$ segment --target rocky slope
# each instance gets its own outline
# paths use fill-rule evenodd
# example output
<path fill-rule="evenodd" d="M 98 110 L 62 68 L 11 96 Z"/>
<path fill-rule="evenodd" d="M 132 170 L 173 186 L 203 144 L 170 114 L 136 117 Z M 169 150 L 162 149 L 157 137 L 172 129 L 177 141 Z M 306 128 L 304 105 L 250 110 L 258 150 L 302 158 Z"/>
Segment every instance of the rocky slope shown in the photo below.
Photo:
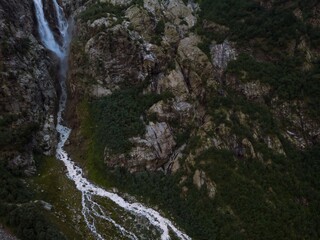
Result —
<path fill-rule="evenodd" d="M 85 166 L 88 175 L 98 183 L 112 185 L 158 206 L 169 215 L 194 239 L 319 239 L 319 160 L 320 156 L 319 87 L 319 61 L 320 47 L 319 4 L 314 1 L 306 4 L 299 0 L 275 2 L 248 0 L 204 0 L 200 1 L 172 0 L 126 0 L 74 1 L 62 0 L 63 7 L 75 18 L 68 73 L 69 97 L 67 122 L 73 130 L 68 147 L 75 160 Z M 56 59 L 39 42 L 32 1 L 23 2 L 2 0 L 0 4 L 0 154 L 1 170 L 8 169 L 15 174 L 31 175 L 36 172 L 34 155 L 53 155 L 57 141 L 54 119 L 56 114 L 58 90 Z M 55 18 L 50 1 L 44 5 L 51 27 L 55 30 Z M 5 187 L 0 196 L 9 196 L 10 187 Z M 27 194 L 19 190 L 16 198 L 24 198 Z M 19 189 L 20 183 L 13 185 Z"/>
<path fill-rule="evenodd" d="M 133 146 L 126 156 L 112 153 L 108 146 L 104 149 L 105 161 L 109 166 L 123 166 L 134 172 L 144 169 L 155 170 L 162 168 L 166 171 L 170 171 L 172 166 L 177 170 L 178 162 L 174 157 L 181 151 L 181 145 L 176 142 L 179 134 L 188 129 L 190 136 L 198 138 L 199 149 L 195 149 L 197 155 L 204 150 L 210 148 L 231 150 L 238 157 L 258 158 L 264 162 L 263 154 L 253 147 L 251 140 L 233 132 L 229 125 L 236 119 L 243 128 L 250 129 L 254 141 L 259 142 L 275 153 L 285 156 L 285 152 L 279 138 L 286 139 L 297 147 L 303 149 L 319 143 L 319 123 L 307 115 L 305 103 L 301 100 L 287 101 L 279 100 L 277 95 L 271 96 L 272 87 L 258 79 L 244 81 L 232 72 L 227 71 L 228 63 L 247 50 L 227 40 L 218 44 L 212 39 L 208 55 L 201 50 L 202 38 L 193 32 L 197 19 L 197 5 L 190 2 L 186 5 L 183 1 L 171 1 L 167 2 L 149 1 L 133 4 L 128 1 L 115 6 L 98 3 L 89 6 L 77 19 L 75 38 L 71 56 L 70 87 L 72 105 L 78 105 L 79 100 L 86 96 L 92 99 L 101 99 L 128 86 L 137 87 L 143 83 L 147 84 L 142 91 L 144 95 L 171 93 L 170 98 L 156 102 L 148 109 L 144 109 L 142 120 L 145 126 L 145 135 L 133 136 L 129 140 Z M 213 108 L 210 104 L 220 98 L 230 98 L 227 89 L 260 109 L 269 108 L 265 114 L 269 114 L 271 119 L 256 119 L 242 109 Z M 274 124 L 269 122 L 276 122 L 284 125 L 275 132 L 270 129 L 263 129 L 265 124 Z M 192 164 L 194 156 L 188 155 L 186 161 Z"/>
<path fill-rule="evenodd" d="M 48 219 L 51 219 L 49 211 L 35 200 L 37 191 L 27 184 L 28 177 L 34 176 L 37 172 L 38 160 L 41 155 L 50 156 L 54 155 L 57 142 L 57 134 L 55 128 L 55 119 L 59 89 L 57 74 L 58 67 L 56 57 L 42 46 L 38 36 L 37 22 L 34 9 L 33 1 L 5 1 L 0 1 L 0 176 L 0 221 L 21 239 L 66 239 Z M 1 230 L 1 239 L 17 239 L 8 235 Z M 50 13 L 52 5 L 45 3 L 45 10 Z M 54 16 L 50 14 L 50 24 L 55 25 Z"/>
<path fill-rule="evenodd" d="M 0 117 L 1 139 L 0 147 L 1 153 L 1 162 L 16 170 L 28 175 L 34 174 L 36 170 L 33 155 L 34 151 L 48 155 L 53 155 L 56 143 L 56 136 L 54 118 L 57 99 L 57 94 L 56 87 L 57 85 L 55 73 L 56 69 L 55 63 L 55 57 L 50 55 L 39 42 L 37 38 L 37 24 L 35 19 L 32 1 L 22 3 L 19 1 L 2 1 L 0 5 L 0 29 L 1 33 L 0 37 L 1 47 L 0 46 L 1 86 Z"/>
<path fill-rule="evenodd" d="M 269 221 L 281 209 L 289 211 L 287 206 L 293 204 L 297 214 L 309 218 L 303 212 L 305 200 L 315 208 L 317 197 L 308 195 L 307 191 L 315 188 L 304 176 L 310 169 L 303 162 L 308 161 L 316 170 L 318 165 L 314 160 L 319 144 L 319 131 L 318 110 L 312 107 L 317 100 L 316 95 L 303 95 L 301 88 L 318 87 L 318 81 L 311 85 L 312 79 L 300 88 L 302 77 L 298 73 L 304 70 L 306 75 L 316 77 L 319 48 L 311 42 L 315 40 L 307 33 L 279 50 L 281 45 L 271 45 L 269 36 L 252 36 L 246 44 L 235 26 L 240 26 L 247 20 L 231 23 L 219 19 L 218 13 L 206 14 L 216 7 L 226 7 L 219 1 L 203 1 L 198 4 L 192 1 L 173 0 L 169 1 L 144 0 L 140 1 L 106 1 L 90 2 L 76 15 L 75 32 L 71 50 L 69 80 L 70 93 L 69 118 L 73 131 L 70 148 L 74 155 L 91 169 L 98 169 L 100 177 L 119 173 L 119 167 L 133 173 L 133 180 L 125 174 L 121 178 L 139 182 L 141 172 L 163 172 L 167 178 L 178 178 L 172 191 L 178 191 L 180 198 L 203 205 L 207 198 L 206 207 L 210 208 L 215 217 L 207 213 L 190 213 L 191 220 L 186 225 L 190 230 L 195 218 L 204 218 L 194 233 L 195 238 L 206 238 L 211 234 L 230 236 L 230 229 L 245 238 L 255 238 L 257 233 L 252 228 L 257 228 L 260 233 L 272 232 L 273 224 L 258 228 L 256 219 L 246 212 L 258 202 L 264 207 L 257 211 Z M 305 10 L 293 4 L 266 6 L 264 2 L 250 1 L 240 1 L 252 4 L 267 17 L 273 11 L 289 11 L 293 15 Z M 229 230 L 198 230 L 216 224 L 222 227 L 217 216 L 225 219 L 229 213 L 232 220 Z M 251 187 L 255 202 L 245 202 L 239 206 L 231 199 L 238 197 L 247 199 L 250 194 L 245 191 Z M 316 5 L 312 5 L 313 16 L 310 20 L 300 19 L 298 23 L 308 25 L 308 21 L 317 22 Z M 284 66 L 278 64 L 289 62 L 285 54 L 299 61 L 298 65 Z M 140 194 L 146 183 L 139 183 L 132 192 Z M 162 185 L 152 185 L 152 173 L 147 181 L 150 188 Z M 273 52 L 262 50 L 263 44 L 268 47 L 273 46 Z M 290 226 L 286 236 L 297 234 Z M 196 201 L 193 197 L 196 192 L 203 194 Z M 232 6 L 223 10 L 232 15 Z M 152 197 L 158 195 L 151 191 L 145 194 Z M 302 230 L 299 236 L 309 235 Z M 173 211 L 180 218 L 184 214 Z M 303 184 L 305 191 L 298 190 Z M 276 187 L 279 181 L 286 182 Z M 248 7 L 243 11 L 254 11 Z M 235 181 L 244 186 L 239 188 Z M 207 16 L 217 16 L 216 20 Z M 275 208 L 267 212 L 271 205 Z M 190 211 L 189 207 L 180 211 Z M 279 223 L 285 219 L 275 219 Z M 77 149 L 85 149 L 82 153 Z"/>

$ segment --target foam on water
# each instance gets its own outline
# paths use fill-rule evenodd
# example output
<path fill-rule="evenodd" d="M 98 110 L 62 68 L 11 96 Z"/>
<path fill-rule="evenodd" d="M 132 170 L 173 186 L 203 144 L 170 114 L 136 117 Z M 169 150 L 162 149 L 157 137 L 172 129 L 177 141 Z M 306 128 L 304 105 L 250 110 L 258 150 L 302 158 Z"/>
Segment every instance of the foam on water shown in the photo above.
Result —
<path fill-rule="evenodd" d="M 69 40 L 68 27 L 68 23 L 64 15 L 63 10 L 59 5 L 56 0 L 52 0 L 56 14 L 58 27 L 63 40 L 61 45 L 56 41 L 47 21 L 44 15 L 42 0 L 34 0 L 35 7 L 39 28 L 39 34 L 43 43 L 47 48 L 55 53 L 59 57 L 61 64 L 60 72 L 61 78 L 60 80 L 61 92 L 59 104 L 59 110 L 57 116 L 57 124 L 56 129 L 59 134 L 59 141 L 57 146 L 56 155 L 57 159 L 61 160 L 65 164 L 67 171 L 67 176 L 74 182 L 76 187 L 82 194 L 82 213 L 88 227 L 97 239 L 104 239 L 102 235 L 98 232 L 96 224 L 97 220 L 109 222 L 124 236 L 131 239 L 140 239 L 135 234 L 127 230 L 108 215 L 99 204 L 91 198 L 96 196 L 110 200 L 120 207 L 134 215 L 145 217 L 156 229 L 160 230 L 162 240 L 170 239 L 169 229 L 180 239 L 192 239 L 181 231 L 168 219 L 160 215 L 160 213 L 137 202 L 131 203 L 125 200 L 120 196 L 95 185 L 87 180 L 83 174 L 83 170 L 72 161 L 64 149 L 65 143 L 70 135 L 71 129 L 63 125 L 63 113 L 65 109 L 67 98 L 67 93 L 65 81 L 66 79 L 66 58 L 68 50 Z"/>

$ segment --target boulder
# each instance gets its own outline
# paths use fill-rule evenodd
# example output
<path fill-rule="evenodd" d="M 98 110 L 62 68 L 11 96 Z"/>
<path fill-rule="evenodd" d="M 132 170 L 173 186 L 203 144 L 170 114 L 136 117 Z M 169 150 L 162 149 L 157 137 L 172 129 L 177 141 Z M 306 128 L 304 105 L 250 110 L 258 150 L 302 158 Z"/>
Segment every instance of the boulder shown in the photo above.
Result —
<path fill-rule="evenodd" d="M 216 191 L 216 184 L 208 177 L 207 177 L 205 172 L 201 170 L 196 170 L 193 176 L 193 182 L 194 184 L 197 188 L 199 190 L 204 186 L 205 186 L 207 191 L 208 197 L 212 199 L 215 197 Z"/>
<path fill-rule="evenodd" d="M 223 43 L 219 44 L 213 43 L 210 47 L 210 51 L 213 65 L 217 68 L 223 70 L 225 70 L 227 66 L 230 61 L 236 59 L 237 54 L 235 48 L 233 48 L 231 43 L 229 41 L 225 40 Z"/>

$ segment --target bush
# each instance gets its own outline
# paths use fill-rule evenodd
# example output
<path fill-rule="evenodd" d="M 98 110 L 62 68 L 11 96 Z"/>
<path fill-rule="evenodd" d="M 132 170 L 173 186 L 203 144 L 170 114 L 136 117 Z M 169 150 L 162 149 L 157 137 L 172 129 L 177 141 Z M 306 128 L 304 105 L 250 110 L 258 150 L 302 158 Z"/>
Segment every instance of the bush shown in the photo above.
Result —
<path fill-rule="evenodd" d="M 229 63 L 227 71 L 229 73 L 237 75 L 242 81 L 246 81 L 259 80 L 264 83 L 268 84 L 273 87 L 273 93 L 281 98 L 279 99 L 288 100 L 301 99 L 305 100 L 309 107 L 307 110 L 312 117 L 320 116 L 320 108 L 318 108 L 320 101 L 318 95 L 320 88 L 320 70 L 319 66 L 308 72 L 302 71 L 300 69 L 301 62 L 296 58 L 288 58 L 282 61 L 276 62 L 259 62 L 249 55 L 241 54 L 238 59 Z M 244 71 L 246 73 L 244 79 L 243 75 Z"/>
<path fill-rule="evenodd" d="M 100 18 L 109 16 L 107 15 L 109 14 L 113 14 L 117 17 L 119 18 L 119 17 L 123 16 L 125 8 L 117 5 L 114 5 L 110 3 L 99 3 L 101 2 L 90 5 L 84 12 L 82 12 L 79 16 L 79 18 L 83 21 L 93 21 Z"/>
<path fill-rule="evenodd" d="M 143 95 L 140 88 L 133 88 L 116 91 L 111 95 L 100 99 L 94 100 L 90 105 L 90 110 L 95 127 L 94 134 L 96 143 L 103 148 L 106 146 L 109 149 L 114 153 L 127 153 L 131 148 L 131 144 L 129 140 L 132 137 L 144 134 L 145 127 L 141 117 L 145 115 L 145 111 L 149 108 L 156 102 L 166 97 L 165 95 L 159 95 L 151 94 Z"/>

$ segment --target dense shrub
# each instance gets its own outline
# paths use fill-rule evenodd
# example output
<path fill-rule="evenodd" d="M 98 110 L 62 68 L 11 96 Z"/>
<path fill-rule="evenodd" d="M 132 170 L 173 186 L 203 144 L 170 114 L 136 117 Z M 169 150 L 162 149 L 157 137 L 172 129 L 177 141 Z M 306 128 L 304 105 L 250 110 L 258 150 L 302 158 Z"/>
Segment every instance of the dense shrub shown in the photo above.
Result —
<path fill-rule="evenodd" d="M 107 15 L 109 14 L 113 14 L 118 17 L 120 17 L 123 15 L 125 8 L 118 5 L 114 5 L 110 3 L 99 3 L 101 2 L 90 5 L 84 12 L 82 12 L 79 16 L 79 18 L 84 21 L 89 21 L 87 20 L 93 21 L 100 18 L 109 16 Z"/>
<path fill-rule="evenodd" d="M 156 102 L 164 98 L 171 97 L 167 94 L 161 95 L 151 94 L 143 95 L 140 87 L 133 88 L 116 91 L 112 95 L 92 101 L 90 106 L 90 110 L 93 122 L 95 123 L 94 134 L 97 145 L 104 147 L 108 147 L 113 153 L 126 153 L 131 149 L 131 145 L 129 138 L 144 134 L 145 128 L 142 117 L 145 116 L 145 111 L 149 108 Z"/>
<path fill-rule="evenodd" d="M 299 43 L 302 39 L 306 39 L 309 44 L 312 48 L 318 48 L 320 41 L 320 31 L 319 27 L 309 25 L 309 18 L 316 17 L 312 11 L 316 7 L 317 1 L 307 1 L 297 0 L 291 1 L 287 0 L 272 2 L 271 7 L 269 8 L 262 6 L 259 2 L 251 0 L 199 0 L 201 10 L 199 14 L 201 19 L 195 29 L 199 34 L 203 36 L 203 43 L 199 46 L 206 52 L 208 52 L 208 47 L 213 39 L 220 42 L 227 38 L 235 42 L 241 47 L 248 48 L 248 43 L 255 53 L 263 54 L 265 61 L 261 62 L 250 56 L 246 55 L 240 55 L 238 59 L 229 65 L 229 72 L 235 73 L 241 78 L 243 72 L 247 73 L 246 81 L 257 80 L 270 84 L 273 88 L 273 94 L 278 96 L 283 100 L 290 100 L 297 99 L 305 101 L 308 106 L 308 111 L 310 116 L 316 118 L 320 117 L 319 99 L 318 94 L 320 87 L 319 74 L 319 62 L 315 62 L 309 63 L 302 49 L 297 49 L 289 54 L 289 45 L 293 42 Z M 205 29 L 207 20 L 226 26 L 228 30 L 222 30 Z M 294 15 L 294 11 L 299 8 L 303 12 L 300 19 Z M 311 64 L 312 68 L 307 70 L 303 70 L 306 63 Z"/>
<path fill-rule="evenodd" d="M 287 46 L 289 40 L 296 39 L 308 32 L 310 33 L 315 32 L 311 37 L 315 40 L 320 39 L 315 30 L 310 31 L 311 26 L 301 21 L 293 15 L 293 10 L 299 6 L 303 11 L 306 21 L 313 6 L 315 6 L 316 2 L 305 4 L 305 1 L 295 0 L 297 1 L 280 1 L 272 3 L 272 8 L 268 9 L 261 6 L 259 2 L 251 0 L 199 0 L 201 10 L 200 15 L 201 19 L 200 23 L 207 19 L 229 27 L 230 31 L 228 36 L 233 40 L 247 44 L 248 40 L 260 38 L 263 39 L 262 45 L 268 45 L 268 48 L 283 46 Z"/>
<path fill-rule="evenodd" d="M 0 168 L 0 221 L 4 223 L 13 230 L 14 233 L 22 240 L 63 240 L 65 238 L 48 219 L 47 220 L 41 206 L 38 206 L 33 203 L 33 194 L 32 190 L 26 187 L 25 183 L 6 169 L 4 163 L 0 163 Z"/>
<path fill-rule="evenodd" d="M 228 68 L 228 73 L 235 74 L 243 81 L 259 80 L 264 83 L 268 84 L 273 87 L 273 93 L 281 98 L 279 99 L 287 100 L 304 99 L 309 106 L 307 110 L 312 117 L 320 117 L 320 108 L 318 107 L 320 102 L 318 95 L 320 88 L 320 69 L 318 63 L 312 71 L 301 71 L 300 67 L 301 61 L 297 58 L 287 58 L 283 61 L 271 62 L 259 62 L 249 55 L 241 54 L 238 59 L 229 63 Z"/>

